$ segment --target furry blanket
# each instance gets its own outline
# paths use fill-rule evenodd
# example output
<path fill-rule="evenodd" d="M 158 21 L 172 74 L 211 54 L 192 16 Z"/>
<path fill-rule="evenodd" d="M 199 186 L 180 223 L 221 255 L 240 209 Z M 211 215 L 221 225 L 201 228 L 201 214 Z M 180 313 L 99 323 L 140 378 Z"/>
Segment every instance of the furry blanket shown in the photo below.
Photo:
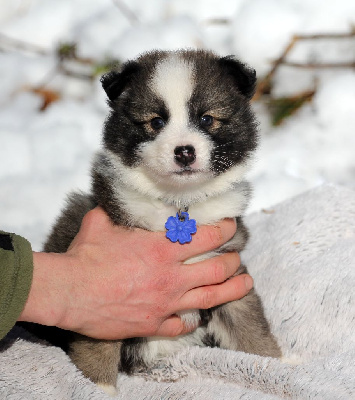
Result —
<path fill-rule="evenodd" d="M 355 191 L 327 184 L 280 204 L 272 209 L 250 215 L 245 219 L 251 233 L 251 239 L 242 257 L 254 278 L 256 287 L 263 301 L 268 319 L 286 357 L 298 361 L 292 364 L 248 354 L 212 348 L 189 348 L 164 360 L 146 373 L 130 377 L 125 375 L 119 376 L 119 399 L 317 399 L 328 400 L 355 399 Z M 0 399 L 104 399 L 108 397 L 80 373 L 61 350 L 45 345 L 19 328 L 14 328 L 0 344 Z"/>

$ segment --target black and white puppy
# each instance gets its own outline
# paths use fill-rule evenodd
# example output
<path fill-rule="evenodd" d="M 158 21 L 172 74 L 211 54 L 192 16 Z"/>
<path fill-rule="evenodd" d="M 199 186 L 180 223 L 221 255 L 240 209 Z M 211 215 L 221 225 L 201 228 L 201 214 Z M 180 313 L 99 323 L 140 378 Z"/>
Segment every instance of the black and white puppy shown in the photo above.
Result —
<path fill-rule="evenodd" d="M 195 219 L 198 225 L 215 223 L 224 218 L 238 218 L 238 231 L 234 238 L 218 250 L 188 261 L 189 263 L 224 252 L 242 250 L 247 239 L 247 232 L 240 217 L 247 205 L 250 191 L 244 177 L 248 169 L 250 157 L 257 146 L 257 125 L 249 103 L 255 89 L 255 71 L 232 57 L 219 57 L 210 52 L 188 50 L 171 52 L 159 51 L 151 52 L 124 64 L 120 72 L 113 71 L 103 76 L 102 85 L 107 94 L 111 110 L 104 127 L 103 148 L 95 157 L 92 172 L 92 192 L 88 194 L 73 194 L 53 230 L 45 247 L 45 251 L 64 252 L 79 229 L 84 214 L 98 204 L 104 208 L 114 223 L 130 227 L 138 227 L 153 231 L 162 231 L 169 216 L 175 216 L 178 211 L 188 209 L 191 218 Z M 183 321 L 198 328 L 192 333 L 175 338 L 138 338 L 119 341 L 99 341 L 76 335 L 68 339 L 68 351 L 75 364 L 91 379 L 109 392 L 114 392 L 118 371 L 130 372 L 149 366 L 158 359 L 188 345 L 213 346 L 279 358 L 281 353 L 264 316 L 262 304 L 253 289 L 245 298 L 208 310 L 193 310 L 180 314 Z M 241 267 L 238 273 L 245 272 L 245 267 Z"/>

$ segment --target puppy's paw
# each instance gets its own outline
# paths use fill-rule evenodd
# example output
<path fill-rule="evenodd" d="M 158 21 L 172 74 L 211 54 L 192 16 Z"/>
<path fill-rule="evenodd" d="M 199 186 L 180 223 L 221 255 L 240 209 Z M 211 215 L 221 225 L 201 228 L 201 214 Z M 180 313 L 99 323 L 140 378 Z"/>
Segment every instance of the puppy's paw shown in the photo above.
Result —
<path fill-rule="evenodd" d="M 101 388 L 105 393 L 112 397 L 116 396 L 118 393 L 116 388 L 112 385 L 102 383 L 98 383 L 97 386 Z"/>
<path fill-rule="evenodd" d="M 280 358 L 281 363 L 291 365 L 299 365 L 303 363 L 303 361 L 300 356 L 299 356 L 295 354 L 292 354 L 287 357 L 284 356 Z"/>
<path fill-rule="evenodd" d="M 197 328 L 200 324 L 201 319 L 198 310 L 184 310 L 186 311 L 181 311 L 177 313 L 180 317 L 186 328 L 189 329 L 193 330 Z"/>

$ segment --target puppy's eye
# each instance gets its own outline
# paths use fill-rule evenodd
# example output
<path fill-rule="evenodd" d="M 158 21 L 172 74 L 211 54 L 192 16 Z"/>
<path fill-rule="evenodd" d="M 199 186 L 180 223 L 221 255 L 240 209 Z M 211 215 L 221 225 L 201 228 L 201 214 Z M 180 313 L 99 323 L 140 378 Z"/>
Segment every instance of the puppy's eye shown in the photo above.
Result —
<path fill-rule="evenodd" d="M 201 127 L 202 127 L 206 128 L 211 126 L 213 124 L 214 118 L 210 115 L 205 115 L 201 117 L 200 123 Z"/>
<path fill-rule="evenodd" d="M 159 130 L 163 128 L 165 126 L 165 122 L 162 118 L 158 117 L 156 117 L 152 119 L 150 123 L 152 128 L 155 130 Z"/>

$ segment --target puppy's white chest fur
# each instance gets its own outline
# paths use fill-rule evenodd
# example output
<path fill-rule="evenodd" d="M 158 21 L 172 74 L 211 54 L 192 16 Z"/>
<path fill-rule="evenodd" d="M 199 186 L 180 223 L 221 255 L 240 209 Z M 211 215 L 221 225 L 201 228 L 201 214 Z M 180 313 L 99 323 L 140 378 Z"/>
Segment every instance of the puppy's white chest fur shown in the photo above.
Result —
<path fill-rule="evenodd" d="M 130 225 L 137 226 L 153 231 L 165 231 L 165 223 L 170 216 L 175 216 L 178 209 L 178 205 L 172 205 L 163 197 L 159 198 L 150 196 L 126 185 L 122 185 L 122 180 L 116 195 L 130 219 Z M 189 211 L 190 217 L 196 220 L 198 225 L 213 224 L 225 218 L 233 218 L 242 214 L 247 204 L 248 196 L 248 187 L 243 183 L 228 186 L 223 184 L 220 188 L 228 187 L 220 192 L 202 196 L 200 192 L 197 198 L 200 201 L 194 202 L 189 206 Z M 162 356 L 169 353 L 174 348 L 176 350 L 182 346 L 186 345 L 186 341 L 190 341 L 190 345 L 195 344 L 201 345 L 200 332 L 198 333 L 191 334 L 188 339 L 184 337 L 180 338 L 159 340 L 158 339 L 150 340 L 146 343 L 146 347 L 147 353 L 151 359 Z M 200 322 L 200 315 L 198 310 L 189 310 L 178 313 L 186 326 L 196 328 Z M 185 264 L 197 262 L 215 256 L 217 253 L 213 251 L 186 260 Z M 213 187 L 212 181 L 210 186 Z M 193 192 L 191 196 L 193 199 Z"/>
<path fill-rule="evenodd" d="M 124 205 L 125 210 L 130 214 L 131 221 L 133 226 L 138 226 L 153 231 L 161 231 L 165 230 L 165 223 L 169 216 L 175 216 L 178 210 L 177 206 L 168 204 L 160 199 L 156 199 L 148 198 L 144 195 L 128 189 L 122 191 L 121 189 L 119 196 Z M 198 225 L 213 224 L 224 218 L 233 218 L 241 214 L 246 205 L 246 197 L 244 192 L 236 188 L 215 196 L 208 197 L 203 201 L 198 203 L 192 204 L 189 208 L 190 217 L 196 220 Z"/>

